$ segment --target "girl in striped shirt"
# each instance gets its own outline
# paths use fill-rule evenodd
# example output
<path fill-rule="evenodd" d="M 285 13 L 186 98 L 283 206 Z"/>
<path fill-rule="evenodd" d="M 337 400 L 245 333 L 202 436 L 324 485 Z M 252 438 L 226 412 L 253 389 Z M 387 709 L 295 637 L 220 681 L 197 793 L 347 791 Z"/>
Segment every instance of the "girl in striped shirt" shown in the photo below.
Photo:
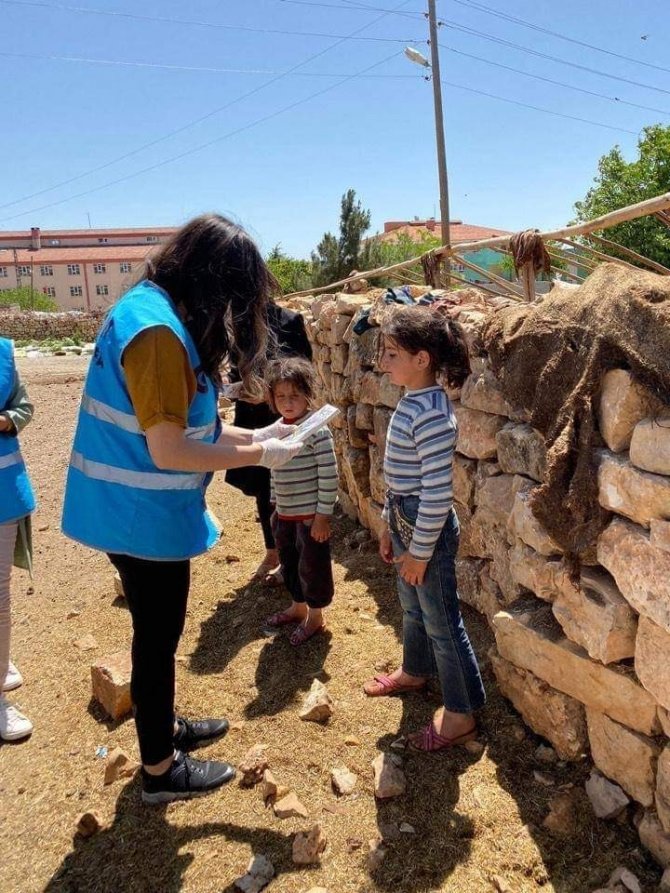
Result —
<path fill-rule="evenodd" d="M 453 506 L 453 457 L 458 425 L 449 399 L 436 377 L 440 374 L 451 387 L 460 387 L 470 371 L 468 351 L 462 328 L 454 321 L 429 307 L 400 308 L 381 326 L 380 365 L 394 383 L 407 389 L 398 404 L 389 425 L 384 462 L 384 475 L 389 489 L 383 515 L 386 525 L 381 535 L 379 550 L 383 561 L 396 564 L 398 592 L 403 612 L 403 663 L 392 674 L 377 676 L 363 687 L 368 696 L 374 697 L 424 689 L 429 677 L 438 674 L 444 705 L 423 730 L 410 737 L 411 746 L 422 751 L 435 751 L 472 740 L 477 733 L 473 713 L 484 704 L 485 696 L 479 668 L 459 611 L 454 560 L 458 549 L 459 525 Z"/>

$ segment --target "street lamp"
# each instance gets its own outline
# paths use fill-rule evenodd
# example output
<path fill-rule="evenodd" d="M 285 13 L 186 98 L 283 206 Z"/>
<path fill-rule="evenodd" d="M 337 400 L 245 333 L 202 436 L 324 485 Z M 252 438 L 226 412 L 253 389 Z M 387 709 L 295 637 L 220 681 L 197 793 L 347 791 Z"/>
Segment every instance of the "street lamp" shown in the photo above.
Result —
<path fill-rule="evenodd" d="M 414 63 L 426 68 L 432 68 L 432 75 L 437 153 L 440 197 L 441 225 L 441 243 L 449 250 L 451 246 L 450 238 L 448 183 L 443 116 L 436 17 L 435 0 L 428 0 L 428 14 L 430 30 L 430 39 L 431 59 L 430 63 L 418 50 L 408 46 L 404 51 L 407 58 Z M 446 286 L 449 286 L 450 255 L 447 254 L 445 269 Z"/>

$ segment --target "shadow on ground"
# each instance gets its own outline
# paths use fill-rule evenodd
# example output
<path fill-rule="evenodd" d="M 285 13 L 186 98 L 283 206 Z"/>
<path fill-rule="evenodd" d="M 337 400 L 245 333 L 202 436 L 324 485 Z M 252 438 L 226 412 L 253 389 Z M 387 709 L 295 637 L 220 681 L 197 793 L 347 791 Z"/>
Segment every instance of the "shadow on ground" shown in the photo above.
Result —
<path fill-rule="evenodd" d="M 75 835 L 72 850 L 65 858 L 44 889 L 44 893 L 149 893 L 178 893 L 182 888 L 184 875 L 195 857 L 188 851 L 188 845 L 206 838 L 220 838 L 222 842 L 239 842 L 247 844 L 253 852 L 263 852 L 270 858 L 278 873 L 285 874 L 299 869 L 291 860 L 292 836 L 265 829 L 249 828 L 226 822 L 210 822 L 195 826 L 173 826 L 167 820 L 167 807 L 148 808 L 140 801 L 140 781 L 136 779 L 124 788 L 117 801 L 113 823 L 87 840 Z M 221 893 L 233 893 L 237 888 L 231 883 Z M 202 869 L 209 872 L 218 870 L 214 864 Z"/>

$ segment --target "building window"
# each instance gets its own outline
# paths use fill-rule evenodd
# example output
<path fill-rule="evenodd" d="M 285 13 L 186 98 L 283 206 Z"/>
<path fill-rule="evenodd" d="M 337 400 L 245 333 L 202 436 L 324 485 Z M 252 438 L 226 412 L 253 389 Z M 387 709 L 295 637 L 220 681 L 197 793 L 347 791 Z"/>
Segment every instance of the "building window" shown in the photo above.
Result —
<path fill-rule="evenodd" d="M 128 262 L 121 262 L 119 265 L 119 269 L 121 273 L 130 273 L 131 271 L 131 264 Z"/>
<path fill-rule="evenodd" d="M 68 264 L 67 269 L 69 275 L 80 275 L 80 264 Z"/>
<path fill-rule="evenodd" d="M 98 237 L 98 243 L 104 244 L 102 243 L 108 243 L 108 238 L 104 237 L 100 237 L 99 239 Z"/>
<path fill-rule="evenodd" d="M 53 276 L 53 267 L 50 265 L 40 265 L 40 276 Z"/>
<path fill-rule="evenodd" d="M 159 241 L 158 237 L 154 235 L 150 235 L 146 237 L 146 241 L 149 243 L 154 243 Z"/>
<path fill-rule="evenodd" d="M 42 292 L 46 295 L 50 297 L 54 298 L 56 294 L 55 288 L 51 286 L 47 287 L 43 287 Z"/>
<path fill-rule="evenodd" d="M 83 293 L 82 286 L 71 286 L 70 289 L 70 297 L 82 297 Z"/>
<path fill-rule="evenodd" d="M 106 273 L 106 265 L 101 263 L 97 263 L 99 264 L 95 264 L 93 269 L 95 274 L 102 274 Z"/>
<path fill-rule="evenodd" d="M 0 278 L 8 278 L 8 268 L 6 267 L 0 267 Z"/>
<path fill-rule="evenodd" d="M 97 285 L 96 288 L 96 294 L 99 296 L 107 296 L 109 293 L 109 289 L 107 285 Z"/>
<path fill-rule="evenodd" d="M 18 276 L 31 276 L 31 267 L 28 265 L 22 265 L 18 267 Z"/>
<path fill-rule="evenodd" d="M 51 246 L 59 246 L 60 244 L 60 240 L 56 239 L 52 239 L 48 241 Z"/>

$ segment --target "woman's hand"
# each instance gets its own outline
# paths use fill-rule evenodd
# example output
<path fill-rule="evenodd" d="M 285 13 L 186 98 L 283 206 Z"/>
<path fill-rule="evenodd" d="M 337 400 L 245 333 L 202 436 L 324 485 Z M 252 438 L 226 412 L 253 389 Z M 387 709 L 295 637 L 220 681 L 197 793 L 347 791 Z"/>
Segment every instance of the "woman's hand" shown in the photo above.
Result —
<path fill-rule="evenodd" d="M 297 429 L 296 425 L 287 424 L 278 419 L 270 425 L 265 427 L 253 430 L 251 436 L 251 443 L 262 443 L 271 438 L 282 438 L 291 434 Z"/>
<path fill-rule="evenodd" d="M 263 452 L 257 464 L 270 469 L 278 468 L 284 465 L 292 459 L 305 446 L 301 440 L 295 443 L 288 444 L 276 438 L 270 438 L 254 446 L 260 447 Z"/>
<path fill-rule="evenodd" d="M 419 560 L 410 554 L 408 550 L 393 561 L 398 565 L 398 571 L 403 580 L 409 584 L 414 586 L 421 585 L 423 581 L 428 563 L 428 561 Z"/>
<path fill-rule="evenodd" d="M 380 556 L 385 563 L 389 564 L 393 564 L 393 549 L 389 527 L 385 526 L 382 531 L 379 542 L 379 552 Z"/>

